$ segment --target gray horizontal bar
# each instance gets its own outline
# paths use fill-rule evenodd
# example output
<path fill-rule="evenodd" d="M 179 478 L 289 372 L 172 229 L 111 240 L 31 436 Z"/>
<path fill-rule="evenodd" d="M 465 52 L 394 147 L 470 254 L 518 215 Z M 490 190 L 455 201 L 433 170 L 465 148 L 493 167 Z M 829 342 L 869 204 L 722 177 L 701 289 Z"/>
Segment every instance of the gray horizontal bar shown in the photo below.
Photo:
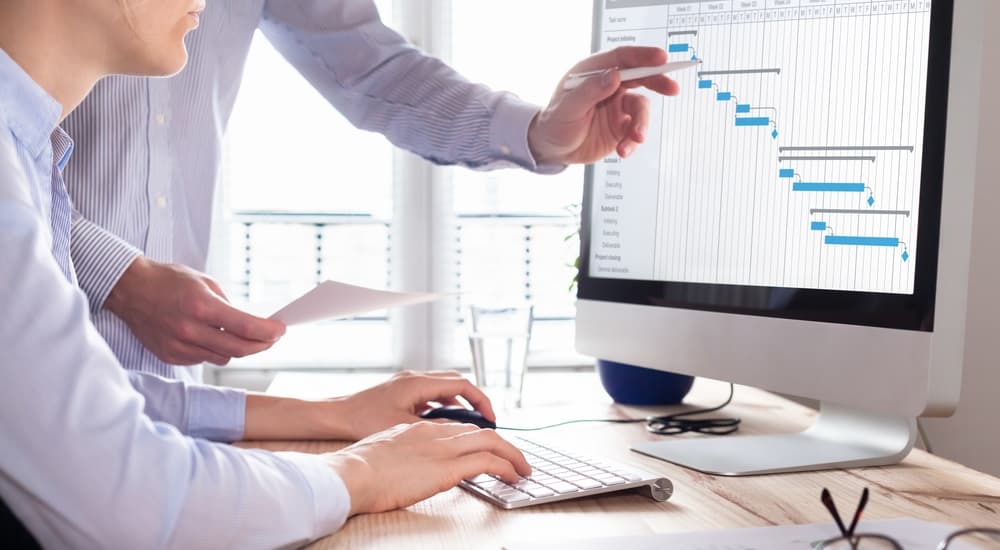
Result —
<path fill-rule="evenodd" d="M 779 162 L 786 161 L 866 161 L 875 162 L 876 158 L 875 156 L 779 156 L 778 158 Z"/>
<path fill-rule="evenodd" d="M 655 6 L 663 6 L 679 4 L 688 4 L 697 3 L 702 4 L 717 1 L 715 0 L 605 0 L 604 4 L 606 9 L 638 7 Z"/>
<path fill-rule="evenodd" d="M 914 152 L 914 146 L 878 146 L 870 145 L 868 146 L 783 146 L 779 147 L 779 152 L 794 151 L 903 151 Z"/>
<path fill-rule="evenodd" d="M 605 0 L 605 9 L 629 8 L 636 7 L 657 6 L 675 4 L 685 2 L 690 2 L 690 0 Z"/>
<path fill-rule="evenodd" d="M 673 36 L 690 35 L 695 36 L 699 35 L 697 30 L 683 30 L 681 31 L 668 31 L 668 37 Z"/>
<path fill-rule="evenodd" d="M 882 215 L 901 215 L 906 217 L 910 216 L 910 210 L 893 210 L 849 209 L 810 209 L 810 214 L 859 214 Z"/>
<path fill-rule="evenodd" d="M 740 69 L 718 70 L 713 70 L 699 71 L 698 74 L 699 77 L 705 76 L 722 75 L 751 74 L 762 74 L 767 73 L 780 74 L 781 70 L 780 68 L 762 68 L 760 69 Z"/>

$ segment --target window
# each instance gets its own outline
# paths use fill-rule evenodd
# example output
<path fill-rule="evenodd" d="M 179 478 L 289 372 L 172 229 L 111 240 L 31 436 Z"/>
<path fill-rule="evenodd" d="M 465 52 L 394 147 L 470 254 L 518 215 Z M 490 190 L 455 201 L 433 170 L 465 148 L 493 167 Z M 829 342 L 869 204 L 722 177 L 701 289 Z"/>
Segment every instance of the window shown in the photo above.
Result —
<path fill-rule="evenodd" d="M 483 172 L 453 169 L 454 213 L 460 225 L 461 267 L 460 288 L 471 295 L 492 294 L 530 299 L 535 305 L 530 364 L 563 364 L 583 361 L 573 353 L 574 293 L 569 288 L 576 272 L 573 264 L 579 249 L 573 208 L 582 198 L 583 167 L 575 166 L 556 176 L 542 176 L 519 170 Z M 452 2 L 451 65 L 465 77 L 497 89 L 510 90 L 531 103 L 546 105 L 559 79 L 572 65 L 590 54 L 592 4 L 578 0 L 509 0 L 500 4 Z M 455 332 L 456 363 L 468 356 L 464 330 L 460 326 Z"/>
<path fill-rule="evenodd" d="M 227 137 L 221 229 L 215 239 L 212 266 L 233 300 L 256 314 L 268 314 L 322 280 L 330 278 L 368 286 L 525 298 L 536 302 L 536 320 L 529 365 L 568 365 L 584 361 L 573 352 L 573 295 L 569 289 L 577 250 L 576 219 L 571 210 L 582 194 L 582 169 L 574 167 L 557 176 L 538 176 L 517 169 L 488 172 L 436 167 L 392 147 L 383 137 L 354 129 L 258 34 L 254 41 Z M 591 8 L 580 0 L 510 1 L 500 4 L 424 0 L 377 1 L 383 20 L 453 65 L 469 79 L 511 91 L 532 102 L 545 105 L 557 80 L 571 65 L 589 53 Z M 461 298 L 421 308 L 367 314 L 359 318 L 293 328 L 271 351 L 235 362 L 232 366 L 257 368 L 358 367 L 415 368 L 468 366 L 468 348 L 460 321 Z M 510 39 L 535 35 L 539 40 Z"/>

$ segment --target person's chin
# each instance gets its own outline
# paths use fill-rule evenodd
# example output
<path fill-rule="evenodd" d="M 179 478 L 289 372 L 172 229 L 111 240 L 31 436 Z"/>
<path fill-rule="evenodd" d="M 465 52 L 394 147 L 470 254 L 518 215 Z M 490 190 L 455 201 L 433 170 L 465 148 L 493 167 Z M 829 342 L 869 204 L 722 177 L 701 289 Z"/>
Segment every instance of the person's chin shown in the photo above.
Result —
<path fill-rule="evenodd" d="M 143 62 L 133 64 L 125 70 L 113 72 L 137 76 L 160 77 L 171 76 L 179 72 L 185 65 L 188 58 L 186 48 L 181 48 L 167 56 L 161 51 L 157 55 L 148 57 Z"/>
<path fill-rule="evenodd" d="M 168 45 L 151 52 L 155 56 L 152 69 L 156 72 L 151 72 L 149 76 L 170 76 L 179 72 L 186 65 L 188 58 L 188 52 L 185 44 L 182 38 Z"/>
<path fill-rule="evenodd" d="M 188 58 L 186 48 L 182 48 L 180 52 L 171 59 L 165 62 L 161 76 L 171 76 L 181 71 L 186 65 Z"/>

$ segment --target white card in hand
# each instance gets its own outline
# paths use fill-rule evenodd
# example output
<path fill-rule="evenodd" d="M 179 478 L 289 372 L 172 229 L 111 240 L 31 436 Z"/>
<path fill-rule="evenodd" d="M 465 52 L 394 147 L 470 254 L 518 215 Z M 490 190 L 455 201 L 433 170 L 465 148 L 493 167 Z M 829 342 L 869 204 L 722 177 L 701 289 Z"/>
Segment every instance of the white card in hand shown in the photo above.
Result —
<path fill-rule="evenodd" d="M 322 320 L 347 317 L 366 312 L 393 307 L 427 302 L 439 299 L 445 296 L 441 294 L 398 292 L 374 289 L 327 280 L 274 313 L 270 318 L 282 321 L 287 325 L 302 324 Z"/>

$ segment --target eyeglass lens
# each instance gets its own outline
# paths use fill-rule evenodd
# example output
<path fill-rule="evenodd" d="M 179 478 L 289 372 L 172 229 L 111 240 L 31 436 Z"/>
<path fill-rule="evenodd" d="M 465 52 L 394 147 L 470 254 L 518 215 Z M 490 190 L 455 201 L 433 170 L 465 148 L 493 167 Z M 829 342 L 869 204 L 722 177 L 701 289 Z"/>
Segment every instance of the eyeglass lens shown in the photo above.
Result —
<path fill-rule="evenodd" d="M 956 532 L 950 536 L 939 546 L 939 550 L 1000 550 L 1000 529 L 969 529 Z"/>
<path fill-rule="evenodd" d="M 859 534 L 850 538 L 843 537 L 825 542 L 818 546 L 816 550 L 904 550 L 892 539 L 885 536 L 874 534 Z"/>

